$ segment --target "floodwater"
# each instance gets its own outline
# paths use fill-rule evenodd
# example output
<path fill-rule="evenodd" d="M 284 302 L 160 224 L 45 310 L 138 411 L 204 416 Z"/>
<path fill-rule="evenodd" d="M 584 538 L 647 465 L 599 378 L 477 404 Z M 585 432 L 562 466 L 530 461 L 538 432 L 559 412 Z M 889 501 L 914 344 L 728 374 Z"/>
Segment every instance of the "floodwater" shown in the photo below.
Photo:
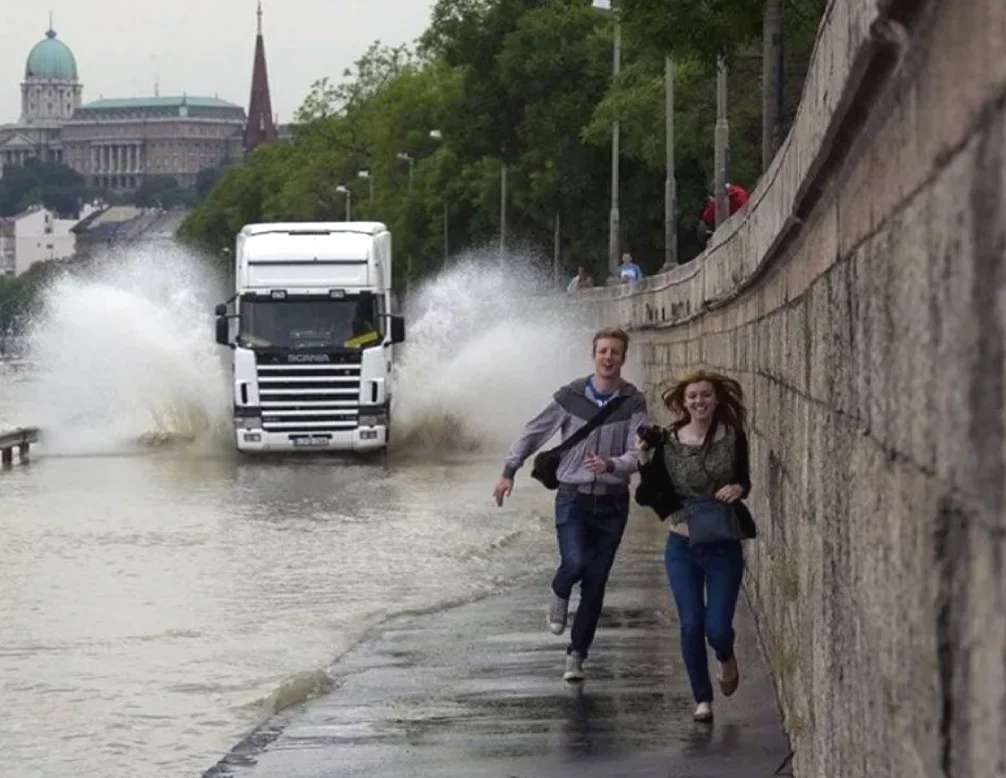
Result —
<path fill-rule="evenodd" d="M 32 367 L 18 370 L 0 364 L 0 429 L 21 424 L 41 427 L 45 437 L 31 465 L 0 474 L 0 683 L 6 709 L 0 719 L 0 773 L 21 778 L 198 776 L 252 728 L 278 709 L 325 691 L 325 668 L 354 642 L 395 614 L 441 607 L 492 592 L 519 575 L 552 568 L 554 556 L 549 494 L 522 475 L 512 500 L 501 510 L 492 503 L 491 490 L 507 443 L 559 383 L 588 370 L 589 339 L 570 348 L 572 333 L 555 323 L 500 315 L 513 282 L 487 271 L 458 270 L 420 297 L 398 383 L 396 419 L 402 441 L 385 466 L 345 460 L 242 459 L 229 447 L 226 363 L 212 342 L 211 304 L 223 293 L 183 255 L 129 256 L 94 278 L 69 281 L 50 289 L 47 308 L 30 333 Z M 491 319 L 484 314 L 487 299 L 497 307 Z"/>
<path fill-rule="evenodd" d="M 395 466 L 247 462 L 228 457 L 167 452 L 142 456 L 42 457 L 28 467 L 2 475 L 0 521 L 0 681 L 7 709 L 0 721 L 0 746 L 5 774 L 29 777 L 199 775 L 250 728 L 278 708 L 324 689 L 324 668 L 368 629 L 393 614 L 442 604 L 492 591 L 508 578 L 550 562 L 548 505 L 538 490 L 524 489 L 506 511 L 497 510 L 488 498 L 497 462 Z"/>

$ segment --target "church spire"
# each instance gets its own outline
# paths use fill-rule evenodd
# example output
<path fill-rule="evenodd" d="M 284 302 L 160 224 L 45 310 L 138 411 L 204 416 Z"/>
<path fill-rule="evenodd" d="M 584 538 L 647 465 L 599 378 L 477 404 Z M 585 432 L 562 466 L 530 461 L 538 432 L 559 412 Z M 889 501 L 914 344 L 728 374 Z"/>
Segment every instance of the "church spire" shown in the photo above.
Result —
<path fill-rule="evenodd" d="M 250 152 L 260 144 L 275 141 L 277 137 L 277 132 L 273 117 L 266 62 L 262 21 L 262 11 L 261 0 L 259 0 L 257 12 L 258 24 L 248 116 L 244 137 L 244 145 L 246 152 Z"/>

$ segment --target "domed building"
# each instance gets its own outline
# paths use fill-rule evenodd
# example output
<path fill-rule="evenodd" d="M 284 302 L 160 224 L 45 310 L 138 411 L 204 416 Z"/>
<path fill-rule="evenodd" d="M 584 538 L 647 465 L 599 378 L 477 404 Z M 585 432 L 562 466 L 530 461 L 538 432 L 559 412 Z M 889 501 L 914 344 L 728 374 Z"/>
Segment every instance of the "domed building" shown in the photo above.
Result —
<path fill-rule="evenodd" d="M 34 46 L 27 59 L 25 71 L 25 80 L 22 86 L 22 123 L 68 120 L 81 103 L 82 86 L 79 82 L 76 60 L 71 50 L 57 38 L 57 33 L 50 27 L 45 38 Z"/>
<path fill-rule="evenodd" d="M 30 158 L 37 158 L 52 162 L 64 161 L 61 139 L 61 128 L 81 105 L 82 87 L 79 81 L 76 60 L 70 48 L 60 40 L 50 24 L 44 38 L 33 47 L 26 60 L 24 81 L 21 85 L 21 115 L 17 124 L 0 127 L 0 176 L 7 165 L 20 165 Z"/>

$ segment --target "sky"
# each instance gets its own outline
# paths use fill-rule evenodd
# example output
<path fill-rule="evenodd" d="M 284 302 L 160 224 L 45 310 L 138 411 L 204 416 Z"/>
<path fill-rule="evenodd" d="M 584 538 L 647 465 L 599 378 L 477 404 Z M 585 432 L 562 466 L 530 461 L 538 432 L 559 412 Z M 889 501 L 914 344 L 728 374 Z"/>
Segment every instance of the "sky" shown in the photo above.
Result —
<path fill-rule="evenodd" d="M 75 54 L 85 102 L 102 98 L 151 96 L 156 82 L 162 95 L 218 96 L 248 109 L 256 27 L 256 0 L 52 0 L 38 4 L 25 0 L 6 0 L 0 27 L 0 125 L 18 120 L 20 112 L 20 86 L 24 77 L 25 61 L 32 47 L 45 36 L 51 7 L 55 32 Z M 326 76 L 336 81 L 376 39 L 389 46 L 413 42 L 428 25 L 434 0 L 263 0 L 263 24 L 273 109 L 283 123 L 290 120 L 314 81 Z"/>

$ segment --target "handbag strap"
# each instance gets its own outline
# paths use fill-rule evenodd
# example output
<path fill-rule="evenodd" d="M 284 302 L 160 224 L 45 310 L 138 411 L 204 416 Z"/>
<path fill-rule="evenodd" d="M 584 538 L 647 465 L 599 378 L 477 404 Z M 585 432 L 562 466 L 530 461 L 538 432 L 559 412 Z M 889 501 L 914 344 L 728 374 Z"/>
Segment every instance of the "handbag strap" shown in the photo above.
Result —
<path fill-rule="evenodd" d="M 550 451 L 554 454 L 560 454 L 582 441 L 595 429 L 614 413 L 628 397 L 624 395 L 619 395 L 602 407 L 587 423 L 559 445 Z"/>

